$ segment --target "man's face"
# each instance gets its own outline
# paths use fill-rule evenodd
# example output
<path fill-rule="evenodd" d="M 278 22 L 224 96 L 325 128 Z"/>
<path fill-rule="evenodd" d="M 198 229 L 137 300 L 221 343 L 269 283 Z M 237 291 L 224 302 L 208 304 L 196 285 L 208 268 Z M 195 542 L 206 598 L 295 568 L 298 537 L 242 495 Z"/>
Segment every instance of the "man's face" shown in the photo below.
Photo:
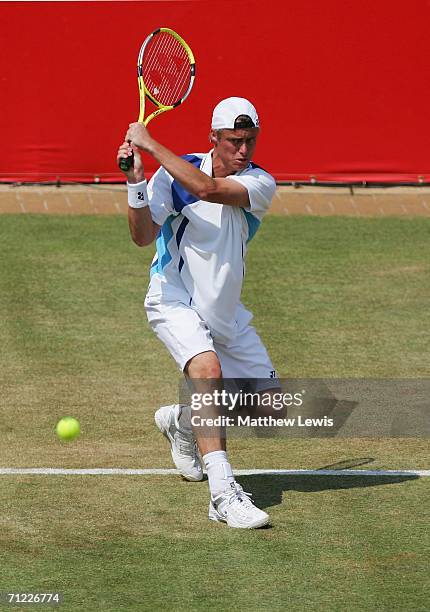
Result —
<path fill-rule="evenodd" d="M 214 144 L 214 157 L 219 157 L 225 169 L 231 174 L 243 170 L 248 164 L 252 158 L 255 148 L 257 139 L 259 132 L 259 128 L 248 128 L 244 129 L 233 129 L 211 130 L 211 139 Z"/>

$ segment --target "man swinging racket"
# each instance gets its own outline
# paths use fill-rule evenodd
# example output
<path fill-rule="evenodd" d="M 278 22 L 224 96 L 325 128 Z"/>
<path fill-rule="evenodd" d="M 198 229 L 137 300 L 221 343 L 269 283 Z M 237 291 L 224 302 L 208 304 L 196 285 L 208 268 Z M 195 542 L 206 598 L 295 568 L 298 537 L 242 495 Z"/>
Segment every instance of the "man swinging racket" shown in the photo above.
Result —
<path fill-rule="evenodd" d="M 214 109 L 209 137 L 213 147 L 209 153 L 178 156 L 153 139 L 142 123 L 131 123 L 118 153 L 118 162 L 134 155 L 134 165 L 124 172 L 128 180 L 129 226 L 133 241 L 140 246 L 150 245 L 156 238 L 156 254 L 151 266 L 151 279 L 145 303 L 149 324 L 167 348 L 186 377 L 202 392 L 222 387 L 222 377 L 258 380 L 258 391 L 273 392 L 279 389 L 273 366 L 265 348 L 251 323 L 252 315 L 240 302 L 247 242 L 253 237 L 270 205 L 276 186 L 273 177 L 251 162 L 259 132 L 259 121 L 255 107 L 245 98 L 232 97 L 221 101 Z M 191 481 L 203 480 L 202 461 L 207 471 L 210 491 L 209 518 L 239 528 L 256 528 L 268 524 L 269 516 L 253 504 L 249 496 L 235 480 L 226 452 L 225 429 L 215 429 L 208 435 L 207 431 L 191 427 L 190 408 L 178 404 L 161 407 L 155 414 L 156 425 L 170 442 L 173 461 L 182 476 Z M 140 152 L 150 155 L 161 165 L 147 186 Z"/>

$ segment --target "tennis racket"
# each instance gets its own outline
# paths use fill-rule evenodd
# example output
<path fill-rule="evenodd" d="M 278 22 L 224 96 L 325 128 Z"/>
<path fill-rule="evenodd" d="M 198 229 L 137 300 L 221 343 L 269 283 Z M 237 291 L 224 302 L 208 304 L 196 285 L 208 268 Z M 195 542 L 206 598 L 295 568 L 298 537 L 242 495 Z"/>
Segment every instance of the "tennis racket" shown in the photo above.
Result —
<path fill-rule="evenodd" d="M 142 44 L 138 57 L 137 69 L 140 104 L 140 111 L 138 121 L 146 126 L 153 119 L 162 113 L 173 109 L 183 103 L 190 93 L 194 83 L 195 75 L 195 62 L 193 53 L 187 43 L 175 32 L 168 28 L 158 28 L 149 35 Z M 127 171 L 133 164 L 133 154 L 128 157 L 121 159 L 119 163 L 121 170 Z M 157 108 L 145 118 L 145 107 L 146 97 Z"/>

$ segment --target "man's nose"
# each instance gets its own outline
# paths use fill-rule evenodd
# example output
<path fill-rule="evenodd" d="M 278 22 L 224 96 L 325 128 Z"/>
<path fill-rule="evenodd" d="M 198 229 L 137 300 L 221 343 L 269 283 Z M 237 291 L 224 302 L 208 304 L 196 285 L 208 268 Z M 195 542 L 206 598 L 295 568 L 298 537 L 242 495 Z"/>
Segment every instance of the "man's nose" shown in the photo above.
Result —
<path fill-rule="evenodd" d="M 239 150 L 239 151 L 243 156 L 247 156 L 248 152 L 248 146 L 246 142 L 243 142 L 240 147 Z"/>

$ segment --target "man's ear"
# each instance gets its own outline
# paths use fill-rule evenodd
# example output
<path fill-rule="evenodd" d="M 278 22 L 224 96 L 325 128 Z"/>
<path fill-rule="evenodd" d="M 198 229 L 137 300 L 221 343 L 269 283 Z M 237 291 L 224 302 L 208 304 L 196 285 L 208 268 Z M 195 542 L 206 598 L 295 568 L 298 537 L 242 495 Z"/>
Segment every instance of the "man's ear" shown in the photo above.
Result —
<path fill-rule="evenodd" d="M 211 144 L 215 145 L 219 142 L 218 141 L 217 135 L 215 130 L 211 130 L 209 134 L 209 142 L 210 140 Z"/>

